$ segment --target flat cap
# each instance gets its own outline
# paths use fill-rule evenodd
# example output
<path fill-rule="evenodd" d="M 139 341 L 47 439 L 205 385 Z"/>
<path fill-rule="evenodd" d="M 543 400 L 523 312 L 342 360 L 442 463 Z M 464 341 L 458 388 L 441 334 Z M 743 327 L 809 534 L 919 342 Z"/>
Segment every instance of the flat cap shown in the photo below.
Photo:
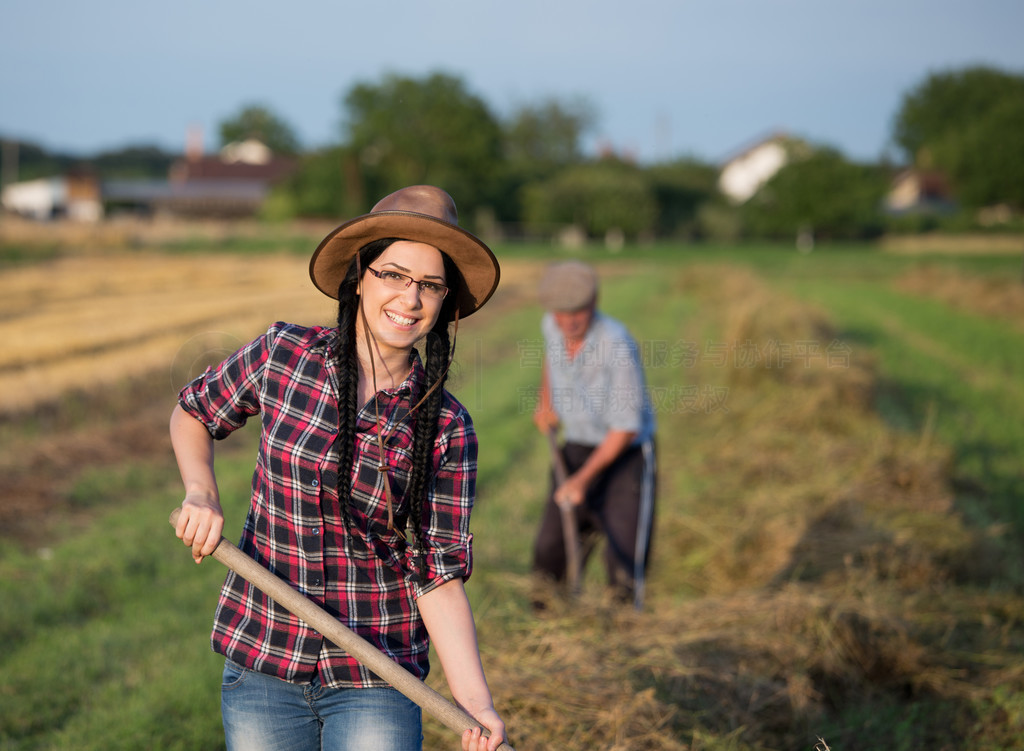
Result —
<path fill-rule="evenodd" d="M 584 308 L 595 300 L 598 288 L 598 276 L 593 267 L 585 262 L 571 260 L 550 264 L 545 271 L 538 288 L 540 302 L 549 311 L 572 311 Z"/>

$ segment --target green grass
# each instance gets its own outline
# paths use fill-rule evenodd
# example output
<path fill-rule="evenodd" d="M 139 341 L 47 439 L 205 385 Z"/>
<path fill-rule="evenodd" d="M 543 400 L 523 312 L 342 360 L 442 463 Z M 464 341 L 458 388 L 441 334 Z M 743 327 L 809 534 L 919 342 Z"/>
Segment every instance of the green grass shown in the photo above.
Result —
<path fill-rule="evenodd" d="M 878 353 L 883 383 L 879 407 L 883 415 L 900 428 L 919 431 L 929 422 L 940 440 L 956 448 L 956 479 L 977 505 L 972 510 L 995 521 L 1009 521 L 1024 534 L 1024 512 L 1018 500 L 1024 496 L 1024 477 L 1019 470 L 1024 442 L 1024 421 L 1014 417 L 1024 414 L 1024 390 L 1020 389 L 1024 372 L 1024 332 L 1006 322 L 954 310 L 938 302 L 911 297 L 886 287 L 865 283 L 819 282 L 792 285 L 793 291 L 828 308 L 839 326 L 841 337 Z"/>
<path fill-rule="evenodd" d="M 709 264 L 749 268 L 771 289 L 826 308 L 843 342 L 876 358 L 883 385 L 876 405 L 892 430 L 950 446 L 959 509 L 975 532 L 1001 521 L 1024 533 L 1020 457 L 1024 456 L 1024 335 L 1011 325 L 898 292 L 889 282 L 918 263 L 946 264 L 972 274 L 1018 274 L 1020 260 L 978 257 L 923 259 L 888 256 L 863 248 L 831 249 L 806 256 L 778 248 L 683 248 L 663 246 L 594 256 L 610 270 L 602 291 L 602 308 L 628 322 L 639 340 L 659 405 L 663 496 L 650 598 L 657 608 L 632 626 L 598 615 L 537 623 L 527 605 L 529 557 L 547 474 L 547 449 L 531 423 L 533 393 L 539 376 L 539 311 L 528 305 L 511 310 L 481 328 L 467 321 L 450 386 L 473 414 L 480 438 L 479 495 L 473 519 L 476 570 L 469 584 L 488 672 L 506 678 L 494 687 L 511 719 L 535 729 L 545 688 L 574 684 L 566 656 L 573 627 L 595 653 L 607 648 L 605 671 L 633 688 L 630 701 L 651 698 L 651 722 L 664 722 L 664 746 L 649 740 L 635 748 L 774 749 L 768 739 L 781 737 L 767 720 L 760 729 L 728 725 L 729 702 L 748 707 L 778 690 L 755 666 L 783 661 L 783 646 L 726 644 L 729 623 L 699 627 L 699 615 L 729 594 L 709 572 L 764 566 L 773 530 L 800 523 L 797 506 L 832 503 L 836 485 L 855 484 L 860 477 L 829 475 L 828 456 L 862 450 L 865 461 L 918 460 L 901 442 L 874 425 L 846 429 L 846 414 L 823 415 L 812 431 L 789 433 L 784 427 L 801 405 L 785 384 L 769 380 L 750 390 L 707 361 L 684 363 L 687 345 L 702 347 L 722 336 L 712 287 L 693 295 L 685 283 Z M 83 470 L 68 493 L 70 505 L 89 514 L 88 524 L 60 527 L 45 550 L 4 541 L 0 552 L 0 749 L 222 749 L 219 715 L 219 661 L 206 642 L 223 571 L 213 560 L 196 567 L 166 521 L 180 499 L 179 480 L 170 455 L 162 462 Z M 925 694 L 910 699 L 884 685 L 823 715 L 799 716 L 786 731 L 810 749 L 819 734 L 834 748 L 942 748 L 946 732 L 962 739 L 987 734 L 977 748 L 1013 747 L 1024 718 L 1021 672 L 1008 666 L 997 685 L 976 686 L 968 703 Z M 833 607 L 849 597 L 867 612 L 889 602 L 936 600 L 927 626 L 952 646 L 949 664 L 977 651 L 997 662 L 1019 653 L 1024 609 L 1012 594 L 1023 579 L 1007 565 L 1003 579 L 987 583 L 1009 598 L 1002 604 L 971 608 L 974 591 L 967 586 L 954 614 L 948 607 L 956 583 L 947 580 L 921 592 L 903 592 L 891 581 L 851 572 Z M 218 471 L 228 523 L 226 537 L 237 538 L 245 509 L 255 438 L 248 429 L 218 448 Z M 959 540 L 945 517 L 892 513 L 938 547 Z M 682 388 L 728 387 L 728 414 L 691 406 Z M 549 247 L 498 249 L 511 262 L 551 257 Z M 568 728 L 545 728 L 567 748 L 590 731 L 581 723 L 574 736 Z M 823 607 L 809 634 L 828 644 L 829 609 Z M 775 604 L 757 619 L 767 628 L 784 622 L 787 610 Z M 807 474 L 787 473 L 795 454 L 817 464 Z M 787 680 L 823 669 L 793 661 Z M 540 731 L 523 738 L 522 749 L 545 747 Z M 445 735 L 428 724 L 428 749 Z M 601 703 L 597 676 L 583 686 Z M 589 747 L 613 748 L 613 731 Z M 709 663 L 689 671 L 695 655 L 708 655 Z M 726 696 L 698 691 L 693 686 L 737 692 Z M 962 727 L 966 705 L 978 727 Z M 587 587 L 600 587 L 600 575 L 591 569 Z M 916 544 L 910 527 L 897 545 Z M 728 683 L 740 663 L 744 681 Z M 570 705 L 565 717 L 585 711 Z"/>
<path fill-rule="evenodd" d="M 726 263 L 750 268 L 780 289 L 824 307 L 836 323 L 841 341 L 878 355 L 883 382 L 877 407 L 896 428 L 919 432 L 928 424 L 940 439 L 955 448 L 957 476 L 984 516 L 1013 523 L 1024 535 L 1024 510 L 1018 500 L 1024 496 L 1024 474 L 1018 469 L 1024 452 L 1024 420 L 1013 417 L 1024 415 L 1024 333 L 1018 325 L 954 309 L 943 303 L 899 292 L 890 284 L 901 274 L 924 266 L 1007 280 L 1021 280 L 1020 256 L 970 254 L 960 255 L 902 256 L 881 253 L 865 246 L 846 246 L 802 254 L 781 247 L 652 249 L 639 256 L 684 268 L 691 263 Z M 656 285 L 651 296 L 661 301 Z"/>
<path fill-rule="evenodd" d="M 0 639 L 5 646 L 0 655 L 0 749 L 189 749 L 220 748 L 219 663 L 204 644 L 224 571 L 212 563 L 196 567 L 168 524 L 169 511 L 180 503 L 179 480 L 172 462 L 154 466 L 125 466 L 109 472 L 86 471 L 69 493 L 76 505 L 97 509 L 87 528 L 68 532 L 54 546 L 27 550 L 7 541 L 0 550 Z M 226 513 L 240 530 L 251 453 L 234 449 L 219 463 Z"/>
<path fill-rule="evenodd" d="M 51 245 L 41 247 L 17 244 L 1 244 L 0 249 L 0 269 L 16 267 L 59 257 L 61 253 L 59 246 Z"/>

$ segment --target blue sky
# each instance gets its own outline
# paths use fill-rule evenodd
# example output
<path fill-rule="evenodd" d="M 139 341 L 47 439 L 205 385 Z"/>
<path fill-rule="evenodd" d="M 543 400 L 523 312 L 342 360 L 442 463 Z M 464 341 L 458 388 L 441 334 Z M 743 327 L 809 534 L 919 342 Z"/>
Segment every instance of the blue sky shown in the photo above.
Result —
<path fill-rule="evenodd" d="M 458 76 L 501 117 L 520 105 L 551 97 L 587 97 L 599 115 L 588 147 L 606 144 L 646 161 L 688 155 L 717 162 L 760 136 L 779 130 L 837 147 L 852 159 L 875 159 L 884 152 L 902 96 L 931 72 L 984 64 L 1024 75 L 1024 2 L 1017 0 L 521 0 L 363 1 L 178 0 L 160 4 L 134 0 L 0 0 L 0 136 L 30 139 L 48 148 L 84 154 L 146 142 L 181 151 L 190 127 L 201 127 L 207 149 L 217 147 L 217 125 L 249 103 L 266 105 L 291 125 L 308 148 L 342 140 L 343 95 L 357 82 L 377 82 L 388 72 L 419 77 L 438 70 Z"/>

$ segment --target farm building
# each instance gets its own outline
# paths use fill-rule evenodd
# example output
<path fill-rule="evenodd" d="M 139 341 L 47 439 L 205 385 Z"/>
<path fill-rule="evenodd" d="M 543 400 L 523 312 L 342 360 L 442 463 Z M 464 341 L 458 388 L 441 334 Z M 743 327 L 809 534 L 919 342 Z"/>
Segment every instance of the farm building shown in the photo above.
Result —
<path fill-rule="evenodd" d="M 251 216 L 258 212 L 273 186 L 288 177 L 296 169 L 295 159 L 275 155 L 262 142 L 251 140 L 227 144 L 215 155 L 205 155 L 194 141 L 189 142 L 184 158 L 172 164 L 167 181 L 118 180 L 105 183 L 103 187 L 104 202 L 109 210 L 180 216 L 205 216 L 238 217 Z"/>
<path fill-rule="evenodd" d="M 0 197 L 0 203 L 5 211 L 36 220 L 47 220 L 64 217 L 80 221 L 96 221 L 102 217 L 101 187 L 93 177 L 81 175 L 65 175 L 12 183 L 3 187 Z"/>
<path fill-rule="evenodd" d="M 191 216 L 242 217 L 256 215 L 263 203 L 269 190 L 268 184 L 247 180 L 203 180 L 178 183 L 158 180 L 112 180 L 103 182 L 102 190 L 105 207 L 108 213 L 134 213 L 146 215 L 177 216 Z"/>

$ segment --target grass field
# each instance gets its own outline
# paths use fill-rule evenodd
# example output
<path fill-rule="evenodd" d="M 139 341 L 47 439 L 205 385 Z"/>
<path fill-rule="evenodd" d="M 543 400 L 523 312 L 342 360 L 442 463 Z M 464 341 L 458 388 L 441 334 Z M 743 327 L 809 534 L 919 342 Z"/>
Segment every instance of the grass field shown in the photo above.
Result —
<path fill-rule="evenodd" d="M 530 550 L 543 496 L 546 448 L 529 421 L 540 345 L 533 286 L 551 248 L 499 247 L 504 280 L 492 304 L 462 325 L 451 387 L 473 413 L 481 441 L 474 575 L 468 584 L 491 686 L 517 749 L 812 749 L 823 740 L 832 749 L 1024 749 L 1024 573 L 1021 562 L 1024 432 L 1024 292 L 1019 255 L 894 255 L 863 248 L 826 249 L 805 255 L 778 248 L 663 247 L 590 252 L 604 279 L 602 306 L 629 324 L 640 341 L 659 418 L 660 502 L 652 575 L 644 613 L 616 611 L 603 598 L 600 571 L 590 567 L 582 599 L 572 607 L 556 598 L 540 619 L 531 612 Z M 306 281 L 303 244 L 175 235 L 161 244 L 119 248 L 28 239 L 0 257 L 0 321 L 6 346 L 0 363 L 0 749 L 220 749 L 218 662 L 206 643 L 222 572 L 214 560 L 195 567 L 166 522 L 181 493 L 165 430 L 177 384 L 278 318 L 310 324 L 330 320 L 331 310 Z M 230 537 L 237 537 L 244 512 L 255 441 L 248 429 L 217 449 Z M 426 749 L 454 748 L 450 732 L 428 720 Z M 446 692 L 437 670 L 429 683 Z"/>

